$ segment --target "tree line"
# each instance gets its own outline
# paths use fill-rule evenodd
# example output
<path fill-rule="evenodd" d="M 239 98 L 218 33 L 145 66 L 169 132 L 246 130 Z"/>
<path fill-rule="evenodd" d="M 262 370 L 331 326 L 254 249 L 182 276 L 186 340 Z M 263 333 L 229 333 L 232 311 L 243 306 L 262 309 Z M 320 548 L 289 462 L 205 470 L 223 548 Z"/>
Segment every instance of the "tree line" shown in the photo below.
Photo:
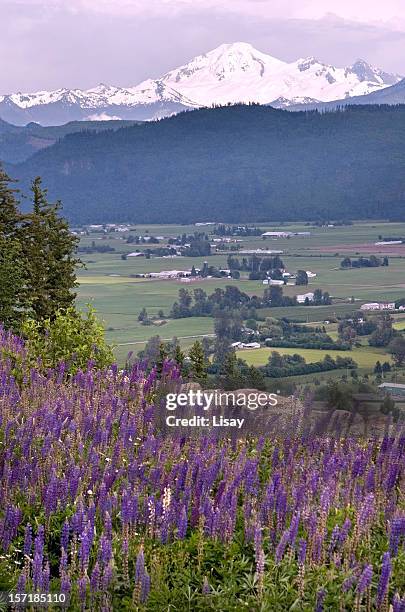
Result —
<path fill-rule="evenodd" d="M 55 367 L 63 361 L 67 373 L 86 367 L 90 360 L 101 367 L 113 362 L 112 349 L 105 342 L 103 325 L 98 321 L 93 309 L 88 308 L 87 313 L 77 312 L 75 305 L 77 281 L 76 270 L 82 263 L 77 254 L 79 238 L 71 233 L 68 223 L 61 215 L 61 202 L 49 202 L 40 177 L 35 178 L 31 184 L 29 205 L 21 206 L 22 195 L 4 169 L 0 165 L 0 326 L 22 336 L 27 347 L 27 359 L 38 367 L 39 362 L 44 368 Z M 15 374 L 17 381 L 19 374 L 17 358 Z"/>
<path fill-rule="evenodd" d="M 73 305 L 76 297 L 76 267 L 82 263 L 76 254 L 79 239 L 71 233 L 67 222 L 60 214 L 61 202 L 50 203 L 47 198 L 47 191 L 42 186 L 41 178 L 37 177 L 32 181 L 29 200 L 31 205 L 26 213 L 22 211 L 19 191 L 15 187 L 13 182 L 4 170 L 0 167 L 0 320 L 5 327 L 18 330 L 24 317 L 29 316 L 39 321 L 55 316 L 58 309 L 66 309 Z"/>

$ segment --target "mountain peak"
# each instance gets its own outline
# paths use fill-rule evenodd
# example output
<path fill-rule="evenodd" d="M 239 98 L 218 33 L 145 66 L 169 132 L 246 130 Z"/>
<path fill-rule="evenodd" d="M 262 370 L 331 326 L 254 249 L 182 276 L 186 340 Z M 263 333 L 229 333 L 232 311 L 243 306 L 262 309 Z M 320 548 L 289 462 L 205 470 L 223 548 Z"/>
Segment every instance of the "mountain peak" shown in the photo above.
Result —
<path fill-rule="evenodd" d="M 311 66 L 320 65 L 324 66 L 323 65 L 317 58 L 313 56 L 310 56 L 305 58 L 301 58 L 295 62 L 299 70 L 302 72 L 309 69 Z"/>
<path fill-rule="evenodd" d="M 38 91 L 34 93 L 18 93 L 0 97 L 0 116 L 11 123 L 25 123 L 29 120 L 39 120 L 49 125 L 96 115 L 101 116 L 112 114 L 127 119 L 150 119 L 201 106 L 224 105 L 237 102 L 269 104 L 275 101 L 284 108 L 293 104 L 319 101 L 324 102 L 366 95 L 397 83 L 402 77 L 382 71 L 359 58 L 351 67 L 340 68 L 322 62 L 313 56 L 301 58 L 292 62 L 286 62 L 260 51 L 247 41 L 226 42 L 204 54 L 196 56 L 187 63 L 168 72 L 159 79 L 148 79 L 135 86 L 123 88 L 101 83 L 95 87 L 87 90 L 61 88 L 54 91 Z"/>

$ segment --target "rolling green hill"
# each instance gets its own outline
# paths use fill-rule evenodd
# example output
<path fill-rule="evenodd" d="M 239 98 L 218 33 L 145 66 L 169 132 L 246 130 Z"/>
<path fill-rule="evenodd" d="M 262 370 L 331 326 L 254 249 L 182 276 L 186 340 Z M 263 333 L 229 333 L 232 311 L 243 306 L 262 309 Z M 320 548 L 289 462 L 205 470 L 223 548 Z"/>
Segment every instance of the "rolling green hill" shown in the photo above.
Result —
<path fill-rule="evenodd" d="M 52 196 L 63 199 L 66 215 L 74 222 L 128 221 L 141 223 L 214 221 L 241 222 L 260 222 L 266 220 L 377 218 L 405 219 L 405 107 L 351 107 L 332 113 L 304 112 L 292 113 L 267 107 L 240 105 L 188 112 L 157 122 L 110 131 L 72 133 L 9 171 L 25 185 L 32 176 L 41 175 Z"/>

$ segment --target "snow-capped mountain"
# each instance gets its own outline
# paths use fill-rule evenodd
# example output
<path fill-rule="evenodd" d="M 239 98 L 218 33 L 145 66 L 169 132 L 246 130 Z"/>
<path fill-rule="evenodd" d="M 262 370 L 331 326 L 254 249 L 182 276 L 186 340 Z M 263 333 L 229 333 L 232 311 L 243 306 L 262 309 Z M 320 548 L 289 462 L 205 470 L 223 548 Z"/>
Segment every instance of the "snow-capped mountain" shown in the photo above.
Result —
<path fill-rule="evenodd" d="M 247 43 L 223 44 L 216 49 L 193 60 L 188 64 L 170 72 L 163 76 L 161 81 L 170 86 L 200 105 L 223 104 L 230 102 L 255 102 L 266 104 L 283 97 L 288 105 L 291 99 L 296 103 L 307 99 L 325 101 L 352 96 L 364 95 L 395 83 L 402 78 L 398 75 L 388 74 L 379 69 L 374 68 L 361 59 L 348 68 L 338 68 L 324 64 L 312 57 L 287 63 L 260 52 Z"/>
<path fill-rule="evenodd" d="M 398 83 L 402 76 L 387 73 L 358 59 L 351 67 L 339 68 L 324 64 L 312 57 L 288 63 L 256 50 L 251 44 L 241 42 L 222 45 L 206 54 L 197 57 L 187 64 L 168 72 L 157 80 L 147 80 L 136 86 L 127 88 L 115 87 L 102 84 L 89 90 L 63 89 L 25 94 L 20 93 L 0 96 L 0 117 L 9 122 L 22 125 L 32 120 L 46 125 L 63 123 L 74 120 L 115 118 L 149 120 L 197 107 L 240 102 L 254 102 L 284 107 L 300 104 L 311 104 L 366 95 Z"/>

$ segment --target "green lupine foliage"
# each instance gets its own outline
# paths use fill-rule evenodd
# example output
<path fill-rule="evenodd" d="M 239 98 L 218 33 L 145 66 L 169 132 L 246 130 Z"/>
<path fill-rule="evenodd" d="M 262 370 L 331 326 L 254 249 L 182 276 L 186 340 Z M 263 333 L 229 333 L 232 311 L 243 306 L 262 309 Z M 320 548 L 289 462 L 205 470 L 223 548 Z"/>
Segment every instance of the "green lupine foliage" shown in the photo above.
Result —
<path fill-rule="evenodd" d="M 112 348 L 106 344 L 103 326 L 96 317 L 95 310 L 89 306 L 86 313 L 80 314 L 72 307 L 65 311 L 59 310 L 54 317 L 39 322 L 34 319 L 26 319 L 22 326 L 22 332 L 26 340 L 26 345 L 30 359 L 34 362 L 40 361 L 43 368 L 55 368 L 62 360 L 66 363 L 69 371 L 73 372 L 87 367 L 89 361 L 93 361 L 96 367 L 102 368 L 111 364 L 114 358 Z"/>

